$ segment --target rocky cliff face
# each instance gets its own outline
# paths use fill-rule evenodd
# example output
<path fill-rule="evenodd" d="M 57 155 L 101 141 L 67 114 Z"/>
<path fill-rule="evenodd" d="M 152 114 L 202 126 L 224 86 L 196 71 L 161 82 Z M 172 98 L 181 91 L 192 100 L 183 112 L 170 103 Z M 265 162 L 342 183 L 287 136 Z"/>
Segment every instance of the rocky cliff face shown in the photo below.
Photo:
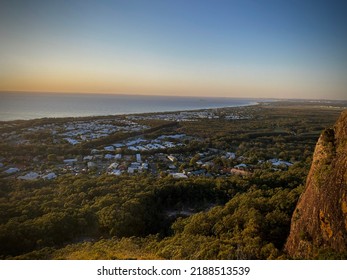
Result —
<path fill-rule="evenodd" d="M 306 183 L 305 189 L 299 200 L 292 217 L 290 234 L 287 241 L 285 248 L 287 252 L 291 257 L 308 259 L 326 257 L 337 258 L 347 256 L 347 146 L 347 110 L 345 110 L 339 118 L 333 129 L 328 129 L 324 131 L 320 137 L 316 146 L 310 171 Z"/>

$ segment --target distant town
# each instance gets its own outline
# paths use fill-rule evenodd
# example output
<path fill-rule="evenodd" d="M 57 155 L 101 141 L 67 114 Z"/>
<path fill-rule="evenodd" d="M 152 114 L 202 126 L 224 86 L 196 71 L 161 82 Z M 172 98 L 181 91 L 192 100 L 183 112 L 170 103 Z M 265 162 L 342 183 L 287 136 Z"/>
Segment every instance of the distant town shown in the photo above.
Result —
<path fill-rule="evenodd" d="M 246 157 L 234 150 L 210 148 L 199 151 L 189 152 L 188 146 L 193 141 L 200 144 L 204 139 L 183 133 L 175 133 L 161 134 L 154 138 L 147 138 L 146 131 L 152 127 L 144 122 L 152 120 L 159 120 L 169 122 L 192 122 L 204 119 L 218 119 L 222 118 L 226 121 L 252 119 L 252 115 L 248 109 L 237 108 L 231 112 L 227 113 L 216 110 L 207 110 L 135 115 L 109 117 L 85 120 L 69 120 L 65 122 L 56 122 L 20 128 L 10 122 L 3 123 L 1 128 L 7 130 L 13 127 L 11 131 L 1 133 L 1 142 L 20 148 L 47 141 L 53 146 L 64 147 L 68 145 L 74 147 L 119 133 L 132 134 L 120 141 L 105 145 L 96 144 L 90 147 L 87 153 L 85 148 L 83 154 L 56 155 L 52 152 L 41 158 L 34 156 L 22 162 L 14 156 L 8 158 L 0 157 L 0 168 L 2 177 L 15 178 L 19 180 L 32 180 L 39 179 L 52 180 L 64 174 L 74 174 L 89 173 L 98 176 L 104 174 L 119 176 L 123 174 L 133 175 L 140 173 L 150 173 L 155 176 L 171 176 L 178 179 L 183 179 L 194 176 L 216 177 L 238 175 L 243 176 L 249 174 L 255 169 L 271 166 L 279 170 L 288 168 L 294 163 L 277 158 L 273 158 L 266 160 L 259 159 L 257 163 L 249 164 Z M 43 133 L 45 139 L 33 139 L 33 134 Z"/>

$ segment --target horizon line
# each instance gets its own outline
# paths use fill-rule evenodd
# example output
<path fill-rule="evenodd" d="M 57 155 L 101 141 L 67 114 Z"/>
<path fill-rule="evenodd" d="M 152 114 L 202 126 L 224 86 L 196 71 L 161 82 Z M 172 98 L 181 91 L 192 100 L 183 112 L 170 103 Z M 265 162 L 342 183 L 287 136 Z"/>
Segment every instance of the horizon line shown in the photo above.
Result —
<path fill-rule="evenodd" d="M 7 93 L 12 93 L 45 94 L 64 94 L 99 95 L 111 95 L 134 96 L 158 97 L 169 97 L 192 98 L 214 98 L 237 99 L 253 99 L 257 100 L 268 99 L 275 101 L 277 100 L 284 101 L 288 100 L 295 101 L 293 100 L 302 101 L 340 101 L 345 102 L 347 99 L 339 99 L 317 98 L 319 99 L 313 98 L 290 98 L 268 97 L 256 97 L 246 96 L 242 97 L 238 96 L 223 96 L 219 95 L 215 96 L 205 95 L 184 95 L 160 94 L 152 93 L 154 94 L 142 93 L 132 93 L 110 92 L 87 92 L 65 91 L 36 91 L 28 90 L 30 91 L 20 90 L 0 90 L 0 94 Z"/>

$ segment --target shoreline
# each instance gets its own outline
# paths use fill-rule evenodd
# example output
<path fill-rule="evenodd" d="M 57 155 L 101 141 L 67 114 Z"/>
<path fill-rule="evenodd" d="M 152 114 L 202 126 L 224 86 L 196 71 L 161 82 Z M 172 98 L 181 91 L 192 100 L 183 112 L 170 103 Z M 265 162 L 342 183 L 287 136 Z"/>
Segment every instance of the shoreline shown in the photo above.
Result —
<path fill-rule="evenodd" d="M 262 100 L 264 101 L 256 100 L 258 101 L 253 101 L 246 104 L 234 105 L 226 106 L 222 106 L 189 109 L 160 111 L 146 111 L 140 112 L 142 111 L 132 112 L 124 112 L 112 114 L 87 114 L 73 115 L 51 116 L 41 116 L 29 118 L 7 119 L 0 119 L 0 123 L 12 122 L 16 122 L 31 121 L 43 119 L 50 119 L 54 120 L 58 119 L 83 118 L 91 118 L 95 117 L 99 118 L 106 117 L 110 117 L 129 116 L 133 115 L 164 114 L 171 114 L 179 112 L 193 112 L 205 110 L 228 109 L 233 108 L 253 106 L 257 106 L 263 103 L 275 102 L 275 100 Z"/>
<path fill-rule="evenodd" d="M 119 117 L 124 116 L 159 114 L 172 114 L 180 112 L 192 112 L 229 109 L 256 106 L 267 105 L 271 104 L 281 106 L 291 106 L 295 105 L 300 106 L 318 107 L 323 108 L 325 107 L 330 108 L 347 108 L 347 101 L 343 100 L 316 100 L 278 99 L 256 99 L 251 98 L 247 99 L 233 98 L 229 98 L 229 100 L 243 100 L 248 102 L 245 104 L 233 104 L 224 106 L 221 104 L 209 107 L 204 106 L 199 108 L 175 109 L 175 108 L 164 110 L 152 110 L 128 112 L 112 113 L 108 114 L 108 111 L 96 114 L 90 113 L 72 114 L 56 113 L 59 115 L 55 115 L 47 116 L 49 115 L 34 116 L 23 118 L 2 118 L 0 113 L 0 123 L 33 121 L 45 119 L 46 120 L 78 119 Z"/>

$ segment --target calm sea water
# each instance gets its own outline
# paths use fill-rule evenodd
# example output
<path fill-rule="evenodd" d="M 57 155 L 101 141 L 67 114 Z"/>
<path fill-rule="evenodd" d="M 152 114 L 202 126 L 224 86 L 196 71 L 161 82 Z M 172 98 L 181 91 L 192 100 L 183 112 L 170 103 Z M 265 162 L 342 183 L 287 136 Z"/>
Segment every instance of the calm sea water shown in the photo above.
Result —
<path fill-rule="evenodd" d="M 24 119 L 23 120 L 47 117 L 69 117 L 90 116 L 111 115 L 137 113 L 156 112 L 162 112 L 200 109 L 241 106 L 254 104 L 261 100 L 248 99 L 197 97 L 150 96 L 109 94 L 81 94 L 37 93 L 21 93 L 13 92 L 9 93 L 3 92 L 0 95 L 0 121 Z"/>

